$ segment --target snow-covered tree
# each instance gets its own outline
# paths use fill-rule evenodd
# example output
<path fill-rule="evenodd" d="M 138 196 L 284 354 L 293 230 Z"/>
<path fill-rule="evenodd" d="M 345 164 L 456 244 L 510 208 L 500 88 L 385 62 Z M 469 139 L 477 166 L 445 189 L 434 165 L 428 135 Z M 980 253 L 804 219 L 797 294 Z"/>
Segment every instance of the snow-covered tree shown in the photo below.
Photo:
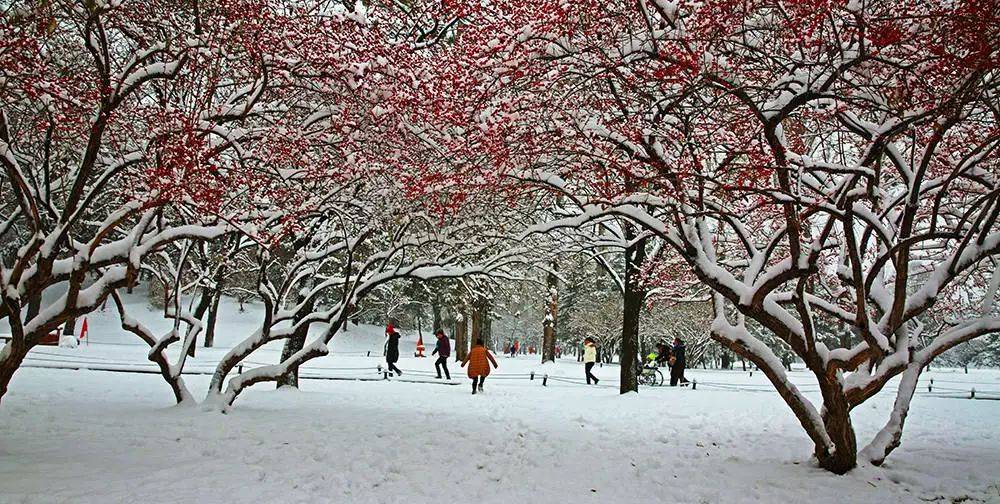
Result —
<path fill-rule="evenodd" d="M 991 309 L 957 319 L 951 327 L 930 338 L 921 319 L 947 292 L 992 272 L 1000 246 L 996 119 L 997 115 L 998 15 L 988 2 L 782 2 L 742 0 L 704 3 L 560 4 L 506 32 L 509 40 L 500 46 L 536 63 L 523 67 L 520 83 L 545 98 L 515 98 L 533 105 L 502 116 L 506 137 L 517 127 L 538 138 L 524 144 L 519 158 L 504 152 L 507 174 L 540 184 L 580 202 L 580 212 L 549 225 L 583 227 L 615 215 L 662 239 L 715 298 L 712 338 L 761 367 L 813 441 L 819 466 L 837 473 L 847 472 L 861 459 L 878 465 L 898 445 L 918 375 L 930 361 L 951 347 L 1000 329 L 995 305 L 996 288 L 970 289 Z M 901 376 L 896 405 L 884 428 L 859 452 L 849 412 Z M 823 404 L 819 408 L 788 381 L 779 355 L 746 327 L 750 318 L 793 351 L 817 380 Z M 846 346 L 823 332 L 842 324 L 855 335 Z M 509 103 L 512 86 L 496 86 L 496 101 Z"/>

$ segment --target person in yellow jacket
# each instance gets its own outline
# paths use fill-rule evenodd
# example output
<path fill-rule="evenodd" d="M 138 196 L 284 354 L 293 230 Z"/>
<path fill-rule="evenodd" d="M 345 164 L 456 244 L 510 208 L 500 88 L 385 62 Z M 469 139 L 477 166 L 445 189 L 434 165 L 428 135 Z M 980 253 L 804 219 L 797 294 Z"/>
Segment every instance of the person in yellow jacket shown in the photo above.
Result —
<path fill-rule="evenodd" d="M 591 380 L 596 385 L 600 381 L 597 377 L 593 375 L 592 371 L 597 359 L 596 343 L 590 338 L 586 338 L 584 341 L 584 353 L 585 373 L 587 381 L 587 384 L 591 384 Z"/>

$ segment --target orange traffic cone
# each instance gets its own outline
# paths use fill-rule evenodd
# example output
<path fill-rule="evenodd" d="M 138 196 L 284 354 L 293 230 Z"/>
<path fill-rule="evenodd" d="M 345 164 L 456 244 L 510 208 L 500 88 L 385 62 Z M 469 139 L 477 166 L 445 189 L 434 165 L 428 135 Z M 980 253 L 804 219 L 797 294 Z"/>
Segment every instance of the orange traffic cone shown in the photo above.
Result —
<path fill-rule="evenodd" d="M 418 335 L 418 341 L 417 341 L 415 357 L 427 357 L 424 355 L 425 347 L 422 340 L 422 335 Z"/>

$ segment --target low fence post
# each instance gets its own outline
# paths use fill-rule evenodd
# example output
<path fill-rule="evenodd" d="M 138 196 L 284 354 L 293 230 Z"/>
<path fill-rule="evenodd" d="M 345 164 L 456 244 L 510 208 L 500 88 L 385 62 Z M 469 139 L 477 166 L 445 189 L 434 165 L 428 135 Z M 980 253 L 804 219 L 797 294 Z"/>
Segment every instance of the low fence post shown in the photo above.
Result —
<path fill-rule="evenodd" d="M 975 399 L 975 388 L 972 388 L 970 394 L 970 399 Z"/>
<path fill-rule="evenodd" d="M 933 380 L 931 377 L 929 384 L 928 385 L 928 392 L 932 392 Z"/>
<path fill-rule="evenodd" d="M 692 382 L 692 390 L 696 390 L 697 385 L 697 381 L 695 378 Z"/>
<path fill-rule="evenodd" d="M 238 373 L 241 374 L 243 373 L 243 364 L 241 363 L 238 367 Z"/>
<path fill-rule="evenodd" d="M 543 377 L 543 381 L 542 382 L 543 386 L 547 386 L 547 382 L 548 376 L 546 373 Z"/>
<path fill-rule="evenodd" d="M 533 370 L 530 374 L 530 380 L 533 381 L 535 377 L 535 373 Z"/>

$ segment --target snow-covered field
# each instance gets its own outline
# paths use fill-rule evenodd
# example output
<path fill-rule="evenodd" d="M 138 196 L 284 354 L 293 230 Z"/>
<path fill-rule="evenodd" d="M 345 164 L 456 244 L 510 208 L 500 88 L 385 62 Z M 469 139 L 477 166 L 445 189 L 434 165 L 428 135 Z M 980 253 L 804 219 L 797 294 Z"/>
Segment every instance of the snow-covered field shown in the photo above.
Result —
<path fill-rule="evenodd" d="M 539 367 L 536 356 L 500 359 L 500 369 L 487 381 L 485 394 L 472 396 L 462 370 L 452 363 L 453 385 L 432 378 L 433 360 L 405 356 L 414 334 L 402 348 L 403 381 L 303 380 L 301 391 L 276 390 L 265 384 L 245 392 L 229 415 L 173 406 L 170 391 L 158 375 L 27 366 L 16 375 L 0 409 L 0 502 L 368 502 L 387 503 L 510 502 L 514 503 L 611 502 L 739 503 L 744 502 L 1000 502 L 1000 401 L 959 399 L 976 386 L 978 398 L 1000 389 L 1000 371 L 933 370 L 921 382 L 934 378 L 934 393 L 917 395 L 908 419 L 903 443 L 882 468 L 862 467 L 841 478 L 814 467 L 809 460 L 811 445 L 778 395 L 768 390 L 762 374 L 737 371 L 690 370 L 688 376 L 699 381 L 697 389 L 646 388 L 638 395 L 618 396 L 616 366 L 597 369 L 601 387 L 581 386 L 582 366 L 571 360 Z M 32 351 L 28 366 L 116 369 L 145 367 L 145 348 L 117 329 L 114 312 L 90 316 L 91 344 L 72 349 L 41 347 Z M 333 354 L 306 365 L 304 376 L 375 379 L 381 352 L 380 328 L 354 327 L 334 344 Z M 220 324 L 219 349 L 201 349 L 188 370 L 208 370 L 225 349 L 254 326 L 253 309 L 243 315 L 227 309 Z M 879 429 L 891 406 L 891 395 L 883 393 L 855 412 L 854 421 L 862 441 Z M 186 378 L 196 397 L 204 392 L 209 377 L 195 374 Z M 254 355 L 254 362 L 273 362 L 280 347 L 269 347 Z M 809 383 L 804 373 L 794 372 L 793 381 Z M 135 313 L 152 324 L 155 313 Z M 543 387 L 541 375 L 553 377 Z"/>

